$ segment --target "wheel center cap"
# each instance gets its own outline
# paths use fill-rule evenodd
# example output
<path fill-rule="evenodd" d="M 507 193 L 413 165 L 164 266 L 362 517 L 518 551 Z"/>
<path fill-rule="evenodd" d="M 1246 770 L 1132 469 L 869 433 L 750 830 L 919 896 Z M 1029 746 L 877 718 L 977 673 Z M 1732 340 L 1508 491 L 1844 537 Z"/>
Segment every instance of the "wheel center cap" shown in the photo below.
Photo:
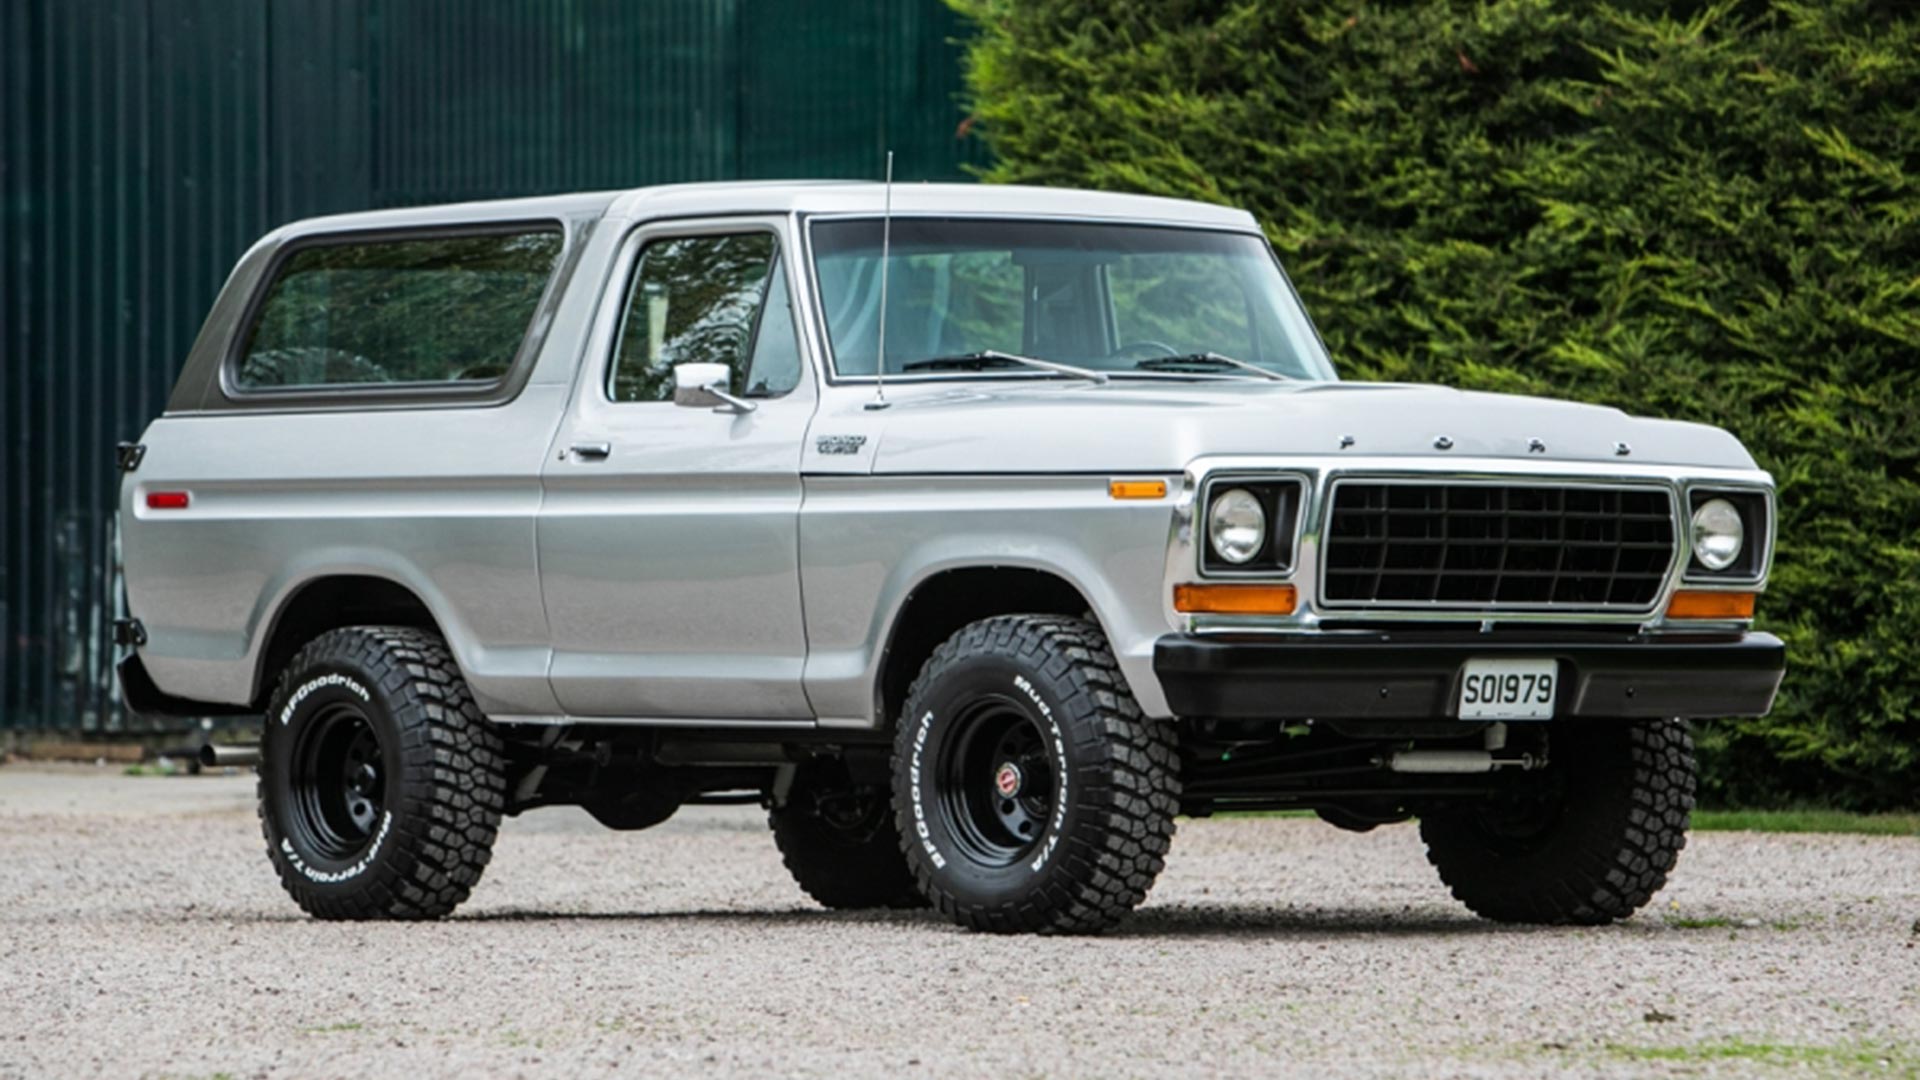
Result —
<path fill-rule="evenodd" d="M 1018 794 L 1023 784 L 1023 775 L 1019 767 L 1012 762 L 1004 762 L 996 769 L 994 779 L 995 787 L 1003 797 L 1011 798 Z"/>

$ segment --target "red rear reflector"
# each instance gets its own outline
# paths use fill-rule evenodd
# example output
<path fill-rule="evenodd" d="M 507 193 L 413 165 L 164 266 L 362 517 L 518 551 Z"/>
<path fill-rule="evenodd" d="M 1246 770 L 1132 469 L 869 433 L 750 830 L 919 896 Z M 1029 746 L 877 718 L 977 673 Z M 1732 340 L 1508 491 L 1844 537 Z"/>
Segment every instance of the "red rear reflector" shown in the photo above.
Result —
<path fill-rule="evenodd" d="M 186 509 L 189 505 L 189 493 L 182 491 L 172 491 L 170 492 L 149 492 L 146 497 L 146 504 L 149 509 Z"/>

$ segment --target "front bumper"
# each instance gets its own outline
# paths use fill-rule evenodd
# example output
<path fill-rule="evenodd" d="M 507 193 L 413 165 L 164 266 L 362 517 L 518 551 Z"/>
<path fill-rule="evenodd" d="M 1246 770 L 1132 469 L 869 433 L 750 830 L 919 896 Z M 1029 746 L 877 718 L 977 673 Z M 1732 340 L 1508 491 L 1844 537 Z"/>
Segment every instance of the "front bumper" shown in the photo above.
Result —
<path fill-rule="evenodd" d="M 1561 663 L 1555 717 L 1645 718 L 1759 716 L 1770 710 L 1785 667 L 1785 647 L 1778 638 L 1766 633 L 1669 635 L 1606 632 L 1450 633 L 1407 631 L 1373 631 L 1275 635 L 1173 634 L 1157 640 L 1154 668 L 1175 716 L 1229 719 L 1442 719 L 1455 714 L 1462 663 L 1471 658 L 1555 658 Z"/>

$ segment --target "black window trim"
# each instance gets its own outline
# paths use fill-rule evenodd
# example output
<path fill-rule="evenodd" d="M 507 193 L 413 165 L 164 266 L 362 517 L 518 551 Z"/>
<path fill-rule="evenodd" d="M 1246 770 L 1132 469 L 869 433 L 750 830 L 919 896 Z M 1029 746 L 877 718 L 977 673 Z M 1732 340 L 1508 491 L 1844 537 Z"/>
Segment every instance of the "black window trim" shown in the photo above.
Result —
<path fill-rule="evenodd" d="M 579 223 L 555 216 L 455 224 L 344 230 L 303 234 L 279 246 L 256 283 L 220 361 L 218 383 L 224 405 L 242 408 L 295 409 L 314 407 L 359 408 L 377 405 L 393 407 L 501 405 L 515 399 L 526 384 L 552 319 L 555 302 L 563 293 L 585 239 Z M 557 233 L 562 245 L 507 371 L 496 379 L 458 382 L 436 381 L 366 384 L 341 383 L 272 388 L 245 388 L 236 377 L 262 308 L 288 262 L 296 255 L 313 248 L 392 242 L 520 235 L 536 232 Z"/>
<path fill-rule="evenodd" d="M 598 381 L 601 403 L 618 407 L 673 404 L 671 399 L 656 401 L 622 400 L 612 394 L 634 290 L 638 285 L 640 268 L 647 248 L 655 242 L 733 236 L 763 231 L 774 239 L 774 252 L 769 272 L 761 281 L 761 291 L 746 345 L 749 364 L 757 345 L 760 325 L 765 309 L 766 296 L 775 273 L 790 273 L 784 234 L 779 223 L 760 215 L 748 215 L 735 220 L 703 216 L 680 219 L 656 219 L 640 223 L 629 232 L 629 240 L 637 237 L 639 242 L 626 259 L 618 295 L 619 313 L 612 330 Z M 811 375 L 795 309 L 795 345 L 800 354 L 801 382 Z M 800 385 L 796 385 L 779 394 L 749 395 L 756 401 L 774 401 L 791 395 Z M 795 307 L 793 283 L 788 279 L 789 307 Z M 686 229 L 674 227 L 685 223 Z"/>

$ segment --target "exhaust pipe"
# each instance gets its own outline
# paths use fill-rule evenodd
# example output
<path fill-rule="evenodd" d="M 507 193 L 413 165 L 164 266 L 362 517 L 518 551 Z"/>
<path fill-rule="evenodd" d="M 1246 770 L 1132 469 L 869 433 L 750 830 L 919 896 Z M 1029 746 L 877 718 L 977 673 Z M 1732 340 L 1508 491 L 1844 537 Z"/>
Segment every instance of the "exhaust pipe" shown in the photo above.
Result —
<path fill-rule="evenodd" d="M 258 746 L 218 746 L 211 744 L 205 744 L 199 749 L 199 761 L 203 767 L 251 767 L 257 765 L 260 759 L 260 751 Z"/>

